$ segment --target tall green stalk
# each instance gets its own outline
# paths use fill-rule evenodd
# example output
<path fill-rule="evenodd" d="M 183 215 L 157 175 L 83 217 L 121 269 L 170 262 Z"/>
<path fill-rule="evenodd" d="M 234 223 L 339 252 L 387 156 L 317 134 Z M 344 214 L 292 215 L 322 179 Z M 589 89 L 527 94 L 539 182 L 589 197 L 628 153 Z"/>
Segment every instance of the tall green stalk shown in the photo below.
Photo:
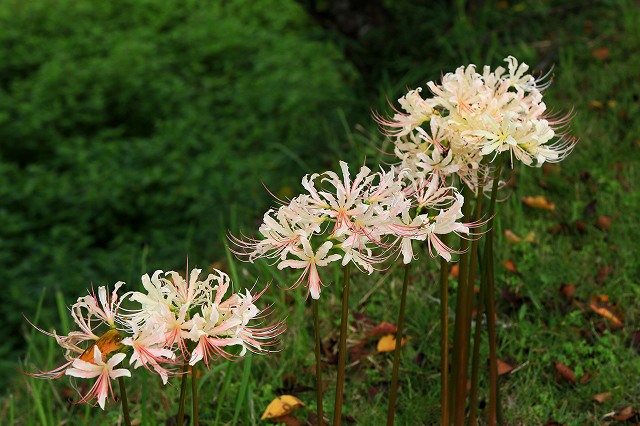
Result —
<path fill-rule="evenodd" d="M 405 264 L 405 270 L 401 298 L 400 310 L 397 325 L 394 358 L 392 372 L 392 377 L 388 410 L 387 426 L 393 426 L 394 422 L 395 408 L 397 397 L 398 380 L 399 372 L 400 356 L 402 344 L 402 338 L 404 326 L 406 302 L 409 277 L 409 264 Z"/>
<path fill-rule="evenodd" d="M 339 346 L 336 392 L 334 408 L 334 417 L 333 426 L 341 426 L 344 385 L 344 381 L 346 362 L 346 338 L 348 322 L 348 307 L 349 293 L 350 271 L 350 264 L 347 264 L 344 268 L 344 278 L 342 300 L 342 307 L 341 326 Z"/>
<path fill-rule="evenodd" d="M 456 317 L 454 329 L 454 341 L 452 371 L 452 378 L 453 384 L 451 405 L 453 425 L 462 426 L 464 422 L 466 402 L 466 389 L 468 370 L 469 337 L 467 332 L 468 326 L 467 312 L 470 312 L 469 306 L 472 301 L 469 296 L 468 282 L 469 260 L 469 241 L 465 238 L 461 238 L 460 248 L 461 252 L 459 264 L 458 285 L 456 308 Z M 471 204 L 469 201 L 472 197 L 471 190 L 465 185 L 463 192 L 464 199 L 467 200 L 463 207 L 464 220 L 469 221 Z"/>
<path fill-rule="evenodd" d="M 194 364 L 191 368 L 191 374 L 192 396 L 192 410 L 193 426 L 199 426 L 198 404 L 197 387 L 197 364 Z"/>
<path fill-rule="evenodd" d="M 441 337 L 440 345 L 441 349 L 441 425 L 445 426 L 449 426 L 449 363 L 448 356 L 449 334 L 448 330 L 449 326 L 448 319 L 448 291 L 449 263 L 443 258 L 440 259 L 440 291 Z M 446 245 L 447 236 L 443 234 L 442 239 L 443 244 Z"/>
<path fill-rule="evenodd" d="M 184 426 L 184 418 L 185 404 L 187 384 L 188 369 L 189 367 L 188 361 L 185 361 L 182 371 L 181 385 L 180 392 L 179 407 L 177 421 L 178 426 Z"/>
<path fill-rule="evenodd" d="M 495 312 L 495 292 L 493 266 L 493 241 L 488 254 L 490 259 L 487 263 L 487 295 L 486 293 L 488 331 L 489 337 L 489 383 L 490 387 L 489 398 L 489 426 L 495 426 L 497 423 L 498 407 L 499 403 L 498 399 L 497 354 L 496 344 L 497 342 L 495 322 L 496 315 Z M 494 236 L 492 234 L 488 238 L 492 241 Z"/>
<path fill-rule="evenodd" d="M 471 377 L 470 400 L 469 421 L 469 425 L 476 425 L 476 411 L 478 399 L 478 381 L 479 359 L 480 340 L 481 336 L 482 321 L 485 309 L 487 272 L 485 267 L 481 271 L 480 289 L 478 297 L 478 303 L 474 335 L 473 350 L 471 365 Z M 484 252 L 486 255 L 490 241 L 487 237 L 485 241 L 485 247 Z"/>
<path fill-rule="evenodd" d="M 119 385 L 121 402 L 124 421 L 125 426 L 131 426 L 131 422 L 127 396 L 126 394 L 126 390 L 123 377 L 118 377 L 118 381 Z"/>
<path fill-rule="evenodd" d="M 324 422 L 323 413 L 322 366 L 321 365 L 321 338 L 319 326 L 319 314 L 318 299 L 312 299 L 313 314 L 314 318 L 315 340 L 316 375 L 316 387 L 317 409 L 318 426 L 323 426 Z"/>

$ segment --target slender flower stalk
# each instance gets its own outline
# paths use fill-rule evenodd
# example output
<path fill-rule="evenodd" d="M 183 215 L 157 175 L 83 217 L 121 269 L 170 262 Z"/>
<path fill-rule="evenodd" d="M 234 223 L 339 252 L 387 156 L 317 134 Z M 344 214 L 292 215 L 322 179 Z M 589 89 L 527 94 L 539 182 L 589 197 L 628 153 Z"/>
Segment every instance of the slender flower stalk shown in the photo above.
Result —
<path fill-rule="evenodd" d="M 471 378 L 470 397 L 469 420 L 469 424 L 472 425 L 476 424 L 476 412 L 478 400 L 478 379 L 480 342 L 482 325 L 486 302 L 487 273 L 486 268 L 483 267 L 481 271 L 481 277 L 478 298 L 478 305 L 477 310 L 473 344 L 473 351 L 471 365 Z M 486 246 L 489 240 L 488 237 L 485 241 L 485 248 L 484 253 L 487 253 Z"/>
<path fill-rule="evenodd" d="M 479 238 L 474 238 L 471 242 L 469 264 L 467 292 L 467 298 L 468 302 L 465 313 L 465 342 L 466 346 L 465 355 L 466 353 L 465 365 L 468 365 L 469 357 L 473 303 L 475 292 L 475 287 L 478 257 Z M 482 214 L 484 195 L 483 197 L 482 188 L 476 198 L 474 213 L 474 223 L 480 223 Z M 475 412 L 475 408 L 473 405 L 477 399 L 477 388 L 470 387 L 470 412 Z M 478 324 L 480 316 L 479 306 L 476 311 L 476 324 Z M 473 346 L 475 351 L 476 345 Z"/>
<path fill-rule="evenodd" d="M 336 388 L 336 392 L 334 408 L 334 417 L 333 426 L 341 426 L 344 385 L 344 381 L 346 362 L 347 349 L 346 348 L 346 338 L 348 326 L 348 306 L 349 294 L 350 272 L 350 265 L 346 264 L 343 269 L 344 276 L 342 300 L 342 310 L 340 336 L 339 344 L 338 363 Z"/>
<path fill-rule="evenodd" d="M 119 385 L 123 416 L 125 426 L 131 426 L 130 411 L 129 413 L 128 400 L 124 380 L 122 376 L 118 377 L 118 381 Z"/>
<path fill-rule="evenodd" d="M 405 317 L 405 312 L 407 293 L 409 278 L 409 262 L 404 266 L 405 270 L 401 298 L 400 310 L 398 320 L 397 326 L 394 356 L 389 402 L 387 421 L 387 426 L 393 426 L 395 413 L 395 408 L 397 397 L 398 382 L 400 358 Z"/>
<path fill-rule="evenodd" d="M 319 316 L 318 299 L 312 299 L 312 303 L 314 320 L 315 342 L 316 373 L 316 383 L 317 411 L 318 426 L 323 426 L 324 422 L 323 413 L 323 389 L 322 376 L 321 353 L 321 341 L 319 325 Z"/>
<path fill-rule="evenodd" d="M 441 301 L 440 305 L 441 323 L 441 405 L 441 424 L 444 426 L 449 426 L 449 361 L 448 357 L 449 351 L 449 337 L 448 304 L 448 289 L 449 267 L 448 263 L 445 258 L 441 258 L 440 263 L 440 297 Z M 443 243 L 446 244 L 446 236 L 443 236 Z"/>
<path fill-rule="evenodd" d="M 179 402 L 179 406 L 177 418 L 177 425 L 181 426 L 184 425 L 185 402 L 186 398 L 187 382 L 189 366 L 188 362 L 185 362 L 182 369 L 182 374 L 180 391 Z"/>
<path fill-rule="evenodd" d="M 191 380 L 192 390 L 192 410 L 193 426 L 199 426 L 198 400 L 197 383 L 197 364 L 190 367 Z"/>
<path fill-rule="evenodd" d="M 466 312 L 469 311 L 468 305 L 473 301 L 469 299 L 468 281 L 469 255 L 468 249 L 469 243 L 468 239 L 461 237 L 461 253 L 459 263 L 458 286 L 456 305 L 456 319 L 454 329 L 453 366 L 453 397 L 451 407 L 453 411 L 452 416 L 452 420 L 456 426 L 462 426 L 464 422 L 466 394 L 468 352 L 469 338 L 468 340 Z M 469 219 L 470 209 L 470 203 L 465 203 L 464 208 L 464 217 Z M 469 187 L 465 186 L 463 195 L 467 199 L 471 198 Z"/>
<path fill-rule="evenodd" d="M 489 402 L 489 426 L 495 426 L 497 423 L 497 417 L 499 409 L 497 363 L 495 317 L 496 319 L 495 304 L 494 263 L 493 246 L 495 231 L 493 228 L 493 219 L 495 215 L 495 209 L 500 175 L 502 168 L 502 158 L 498 158 L 493 181 L 489 211 L 488 233 L 486 243 L 488 249 L 485 258 L 484 267 L 487 272 L 486 305 L 487 303 L 487 318 L 489 334 L 489 383 L 490 387 Z"/>

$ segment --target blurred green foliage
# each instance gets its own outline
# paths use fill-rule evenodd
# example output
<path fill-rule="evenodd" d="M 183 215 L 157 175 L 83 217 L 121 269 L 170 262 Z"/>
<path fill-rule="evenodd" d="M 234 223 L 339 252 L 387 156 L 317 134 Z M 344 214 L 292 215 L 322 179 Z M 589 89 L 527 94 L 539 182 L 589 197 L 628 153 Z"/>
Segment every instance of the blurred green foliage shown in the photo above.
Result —
<path fill-rule="evenodd" d="M 215 2 L 176 1 L 7 0 L 0 3 L 0 274 L 2 306 L 0 317 L 5 352 L 20 339 L 15 331 L 23 321 L 21 314 L 31 315 L 42 287 L 61 288 L 70 301 L 90 286 L 124 280 L 136 285 L 144 255 L 148 262 L 147 269 L 183 268 L 188 254 L 190 264 L 205 267 L 221 253 L 223 232 L 230 222 L 255 218 L 272 202 L 261 181 L 274 192 L 298 183 L 304 172 L 298 164 L 312 157 L 315 165 L 332 159 L 323 148 L 324 129 L 337 119 L 336 108 L 350 105 L 350 82 L 356 75 L 335 47 L 323 40 L 302 9 L 292 1 L 249 1 Z M 46 302 L 42 323 L 54 324 L 55 304 Z"/>

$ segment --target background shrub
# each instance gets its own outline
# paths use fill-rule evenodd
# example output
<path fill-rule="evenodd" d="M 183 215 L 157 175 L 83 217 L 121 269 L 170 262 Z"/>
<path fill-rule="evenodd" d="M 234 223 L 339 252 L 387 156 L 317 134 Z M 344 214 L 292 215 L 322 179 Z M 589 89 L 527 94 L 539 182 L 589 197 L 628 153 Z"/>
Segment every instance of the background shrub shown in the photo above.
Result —
<path fill-rule="evenodd" d="M 298 164 L 310 159 L 317 165 L 332 159 L 324 148 L 324 130 L 336 121 L 336 108 L 347 108 L 352 97 L 349 84 L 356 74 L 333 45 L 324 41 L 300 7 L 291 1 L 190 2 L 181 0 L 96 2 L 91 0 L 11 0 L 0 2 L 0 274 L 2 305 L 12 307 L 0 311 L 4 353 L 19 342 L 18 333 L 11 332 L 24 322 L 21 313 L 31 316 L 42 288 L 59 288 L 72 300 L 93 282 L 97 285 L 125 280 L 134 285 L 142 270 L 184 268 L 186 260 L 203 268 L 222 252 L 221 231 L 231 222 L 256 217 L 272 202 L 260 182 L 276 192 L 298 182 L 305 171 Z M 53 294 L 48 293 L 42 323 L 55 323 Z"/>

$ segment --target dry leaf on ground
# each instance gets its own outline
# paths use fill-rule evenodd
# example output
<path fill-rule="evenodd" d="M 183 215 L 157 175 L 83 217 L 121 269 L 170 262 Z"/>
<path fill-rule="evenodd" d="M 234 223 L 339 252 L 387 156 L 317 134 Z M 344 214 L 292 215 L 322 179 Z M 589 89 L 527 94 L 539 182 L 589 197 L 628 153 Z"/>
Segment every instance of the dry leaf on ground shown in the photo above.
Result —
<path fill-rule="evenodd" d="M 573 300 L 574 295 L 576 286 L 571 283 L 567 283 L 569 284 L 562 284 L 560 288 L 560 293 L 563 297 L 565 300 L 569 301 Z"/>
<path fill-rule="evenodd" d="M 522 242 L 533 243 L 535 242 L 535 232 L 531 231 L 523 238 L 519 236 L 512 231 L 508 229 L 504 231 L 505 238 L 508 244 L 513 245 L 518 244 Z"/>
<path fill-rule="evenodd" d="M 397 330 L 397 326 L 389 322 L 385 321 L 383 321 L 383 322 L 373 328 L 369 333 L 370 336 L 384 335 L 388 334 L 392 334 L 396 332 Z"/>
<path fill-rule="evenodd" d="M 616 409 L 616 413 L 613 418 L 617 421 L 624 421 L 628 420 L 633 417 L 636 413 L 636 410 L 631 406 L 627 406 L 621 409 L 617 410 Z"/>
<path fill-rule="evenodd" d="M 595 226 L 598 228 L 604 231 L 606 231 L 610 229 L 611 225 L 611 220 L 610 216 L 602 215 L 598 217 Z"/>
<path fill-rule="evenodd" d="M 305 406 L 303 402 L 294 396 L 290 395 L 281 395 L 273 400 L 267 407 L 264 412 L 261 419 L 272 419 L 284 416 L 294 411 L 298 408 Z"/>
<path fill-rule="evenodd" d="M 394 334 L 389 334 L 384 336 L 378 341 L 377 348 L 377 352 L 388 352 L 395 351 L 396 341 Z M 402 337 L 401 347 L 406 344 L 406 339 Z"/>
<path fill-rule="evenodd" d="M 525 205 L 533 208 L 544 209 L 552 211 L 555 210 L 555 204 L 548 201 L 546 197 L 542 196 L 522 196 L 521 199 Z"/>
<path fill-rule="evenodd" d="M 593 49 L 591 53 L 594 58 L 601 60 L 605 60 L 609 58 L 610 54 L 609 49 L 607 47 L 603 47 L 599 48 Z"/>
<path fill-rule="evenodd" d="M 624 325 L 624 321 L 622 313 L 614 306 L 609 303 L 607 295 L 592 296 L 589 307 L 596 313 L 601 316 L 609 320 L 613 328 L 622 328 Z"/>
<path fill-rule="evenodd" d="M 574 372 L 568 367 L 562 363 L 556 360 L 555 364 L 555 368 L 557 375 L 571 384 L 576 384 L 576 378 Z"/>
<path fill-rule="evenodd" d="M 612 396 L 611 392 L 604 392 L 592 396 L 591 399 L 601 404 L 612 397 Z"/>
<path fill-rule="evenodd" d="M 513 273 L 518 273 L 517 268 L 514 261 L 510 259 L 508 259 L 504 261 L 504 265 L 507 270 Z"/>
<path fill-rule="evenodd" d="M 507 363 L 499 359 L 497 361 L 497 368 L 498 376 L 500 376 L 508 373 L 514 369 L 514 367 Z"/>

